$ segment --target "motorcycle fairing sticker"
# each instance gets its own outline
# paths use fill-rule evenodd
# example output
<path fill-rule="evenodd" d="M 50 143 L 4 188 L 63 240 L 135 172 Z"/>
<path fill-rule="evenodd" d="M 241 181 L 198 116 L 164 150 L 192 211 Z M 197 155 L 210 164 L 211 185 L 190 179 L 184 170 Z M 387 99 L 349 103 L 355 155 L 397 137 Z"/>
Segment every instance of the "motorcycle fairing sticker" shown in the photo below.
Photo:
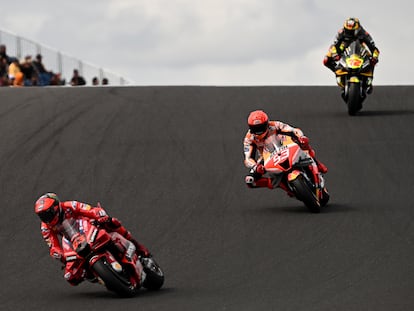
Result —
<path fill-rule="evenodd" d="M 353 69 L 361 67 L 363 63 L 363 59 L 357 56 L 358 55 L 353 55 L 352 57 L 346 60 L 348 67 L 353 68 Z"/>

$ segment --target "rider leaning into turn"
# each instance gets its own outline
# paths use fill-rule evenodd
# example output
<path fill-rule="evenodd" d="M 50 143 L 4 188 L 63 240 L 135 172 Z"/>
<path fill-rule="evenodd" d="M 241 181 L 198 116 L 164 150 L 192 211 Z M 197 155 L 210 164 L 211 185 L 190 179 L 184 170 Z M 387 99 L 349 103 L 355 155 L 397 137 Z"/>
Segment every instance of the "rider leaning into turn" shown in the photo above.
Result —
<path fill-rule="evenodd" d="M 371 71 L 373 75 L 374 68 L 378 61 L 378 58 L 380 53 L 373 40 L 370 34 L 362 27 L 358 18 L 351 17 L 346 19 L 344 23 L 342 28 L 337 32 L 336 37 L 334 43 L 330 47 L 323 61 L 324 65 L 335 73 L 336 61 L 338 61 L 346 48 L 354 41 L 359 40 L 361 44 L 365 44 L 368 48 L 371 53 Z M 367 81 L 367 92 L 370 93 L 372 92 L 372 78 Z M 339 86 L 343 87 L 342 81 L 337 80 Z"/>
<path fill-rule="evenodd" d="M 49 246 L 50 256 L 61 261 L 62 263 L 66 264 L 65 258 L 60 240 L 63 236 L 63 231 L 62 222 L 66 219 L 77 219 L 86 218 L 91 220 L 95 220 L 109 232 L 117 232 L 133 243 L 136 247 L 138 255 L 142 257 L 151 257 L 150 253 L 146 247 L 139 243 L 133 238 L 131 234 L 121 223 L 118 219 L 108 216 L 105 210 L 101 207 L 93 207 L 89 204 L 76 201 L 67 201 L 61 202 L 55 193 L 46 193 L 39 198 L 35 204 L 35 212 L 39 217 L 41 221 L 41 233 L 43 238 Z M 77 285 L 83 281 L 83 276 L 74 275 L 67 264 L 64 275 L 66 280 L 72 285 Z"/>
<path fill-rule="evenodd" d="M 245 182 L 247 186 L 251 188 L 266 187 L 273 189 L 273 187 L 271 179 L 263 176 L 265 169 L 261 162 L 266 138 L 267 138 L 273 135 L 286 135 L 292 137 L 293 140 L 297 142 L 302 149 L 308 151 L 310 156 L 315 160 L 320 173 L 326 173 L 328 170 L 326 166 L 315 158 L 315 152 L 309 144 L 309 138 L 305 136 L 299 128 L 295 128 L 287 124 L 280 121 L 269 121 L 268 115 L 263 110 L 257 110 L 250 113 L 248 117 L 248 123 L 249 129 L 244 138 L 244 164 L 250 170 L 249 174 L 245 177 Z M 281 182 L 278 186 L 289 193 L 287 186 Z M 256 157 L 256 152 L 258 152 L 258 157 Z"/>

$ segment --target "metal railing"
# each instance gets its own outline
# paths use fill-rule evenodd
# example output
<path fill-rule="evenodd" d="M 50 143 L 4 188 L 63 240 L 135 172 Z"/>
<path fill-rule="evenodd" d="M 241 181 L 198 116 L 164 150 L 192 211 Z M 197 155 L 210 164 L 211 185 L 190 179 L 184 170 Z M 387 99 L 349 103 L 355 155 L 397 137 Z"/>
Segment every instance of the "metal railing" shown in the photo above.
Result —
<path fill-rule="evenodd" d="M 129 85 L 133 82 L 119 75 L 102 68 L 63 53 L 54 49 L 28 39 L 22 37 L 7 31 L 0 30 L 0 43 L 6 46 L 6 51 L 8 56 L 18 58 L 20 62 L 25 56 L 30 55 L 34 60 L 37 54 L 42 54 L 42 62 L 47 70 L 61 74 L 61 77 L 67 85 L 73 75 L 73 70 L 77 69 L 80 75 L 84 77 L 86 81 L 86 85 L 92 85 L 92 78 L 97 77 L 101 83 L 104 78 L 108 79 L 110 85 Z"/>

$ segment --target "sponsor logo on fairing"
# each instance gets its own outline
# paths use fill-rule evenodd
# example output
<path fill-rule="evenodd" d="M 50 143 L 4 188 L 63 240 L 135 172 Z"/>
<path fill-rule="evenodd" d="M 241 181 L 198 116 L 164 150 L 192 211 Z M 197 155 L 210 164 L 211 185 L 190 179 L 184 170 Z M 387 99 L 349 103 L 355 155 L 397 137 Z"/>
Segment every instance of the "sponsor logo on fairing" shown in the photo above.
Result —
<path fill-rule="evenodd" d="M 136 249 L 136 248 L 133 243 L 129 242 L 129 244 L 128 248 L 126 252 L 126 256 L 128 260 L 131 260 Z"/>
<path fill-rule="evenodd" d="M 111 265 L 113 269 L 117 272 L 121 272 L 122 270 L 122 266 L 116 261 L 114 262 L 112 262 Z"/>
<path fill-rule="evenodd" d="M 65 258 L 67 262 L 74 261 L 77 259 L 77 256 L 73 255 L 74 256 L 69 256 Z"/>
<path fill-rule="evenodd" d="M 95 241 L 98 231 L 99 230 L 95 229 L 92 234 L 90 240 L 92 243 Z"/>

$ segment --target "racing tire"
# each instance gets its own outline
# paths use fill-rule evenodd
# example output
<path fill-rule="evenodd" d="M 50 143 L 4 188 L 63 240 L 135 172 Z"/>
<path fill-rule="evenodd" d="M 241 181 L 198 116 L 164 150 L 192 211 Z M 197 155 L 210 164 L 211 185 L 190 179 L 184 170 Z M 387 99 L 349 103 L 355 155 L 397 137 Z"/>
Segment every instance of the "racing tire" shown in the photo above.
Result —
<path fill-rule="evenodd" d="M 298 199 L 302 201 L 309 210 L 310 212 L 315 213 L 320 213 L 320 204 L 317 198 L 315 193 L 312 190 L 308 183 L 302 175 L 301 175 L 294 179 L 291 183 L 291 184 L 293 188 Z"/>
<path fill-rule="evenodd" d="M 160 267 L 153 258 L 142 258 L 141 260 L 143 267 L 144 271 L 146 275 L 145 279 L 142 285 L 145 289 L 153 291 L 158 290 L 163 286 L 164 282 L 164 274 L 161 268 Z"/>
<path fill-rule="evenodd" d="M 322 192 L 322 196 L 320 200 L 320 206 L 322 207 L 326 206 L 329 201 L 330 197 L 330 195 L 326 188 L 323 188 Z"/>
<path fill-rule="evenodd" d="M 361 102 L 362 104 L 362 101 L 360 93 L 360 84 L 358 83 L 350 83 L 349 85 L 348 98 L 347 100 L 348 114 L 352 116 L 356 115 L 356 114 L 362 107 Z"/>
<path fill-rule="evenodd" d="M 106 288 L 110 291 L 114 292 L 122 297 L 132 297 L 136 295 L 139 289 L 139 286 L 130 282 L 126 273 L 122 274 L 115 271 L 107 261 L 106 258 L 101 258 L 93 264 L 92 269 L 96 272 L 99 277 L 104 283 Z"/>

